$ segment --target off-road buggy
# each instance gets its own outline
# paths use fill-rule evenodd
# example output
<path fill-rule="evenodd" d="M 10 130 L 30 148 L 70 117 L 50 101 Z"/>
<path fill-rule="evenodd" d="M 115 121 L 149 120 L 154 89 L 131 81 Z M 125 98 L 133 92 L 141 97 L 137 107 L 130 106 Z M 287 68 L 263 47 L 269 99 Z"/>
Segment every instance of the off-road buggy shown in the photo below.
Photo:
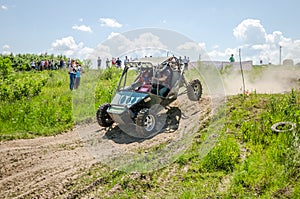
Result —
<path fill-rule="evenodd" d="M 180 59 L 174 57 L 160 58 L 145 58 L 135 61 L 127 63 L 124 68 L 118 84 L 117 90 L 112 102 L 103 104 L 98 108 L 96 116 L 100 126 L 105 127 L 109 127 L 113 125 L 113 123 L 117 123 L 121 129 L 131 136 L 141 138 L 148 138 L 153 136 L 162 130 L 164 123 L 164 119 L 160 113 L 165 109 L 182 94 L 186 94 L 189 99 L 193 101 L 197 101 L 201 98 L 202 92 L 202 86 L 200 80 L 196 79 L 189 82 L 188 83 L 184 75 L 184 67 Z M 163 71 L 167 66 L 171 72 L 169 73 L 170 77 L 169 88 L 163 96 L 158 91 L 161 86 L 159 80 L 154 83 L 153 79 L 157 80 L 156 76 Z"/>

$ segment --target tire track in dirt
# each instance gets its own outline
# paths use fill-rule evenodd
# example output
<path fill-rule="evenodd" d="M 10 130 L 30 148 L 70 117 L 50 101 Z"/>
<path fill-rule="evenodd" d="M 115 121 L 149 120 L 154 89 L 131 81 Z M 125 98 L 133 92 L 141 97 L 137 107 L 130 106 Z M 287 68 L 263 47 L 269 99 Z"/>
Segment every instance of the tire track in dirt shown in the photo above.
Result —
<path fill-rule="evenodd" d="M 92 165 L 96 161 L 88 152 L 81 142 L 78 135 L 77 130 L 56 136 L 24 140 L 20 140 L 4 142 L 0 144 L 0 161 L 1 165 L 0 174 L 0 182 L 1 198 L 23 197 L 30 196 L 37 196 L 45 198 L 50 198 L 55 195 L 59 195 L 64 183 L 73 177 L 75 173 Z"/>
<path fill-rule="evenodd" d="M 207 112 L 211 104 L 211 100 L 207 97 L 203 97 L 199 103 L 199 109 L 195 109 L 195 102 L 181 101 L 182 118 L 176 131 L 171 132 L 163 132 L 150 139 L 142 140 L 138 140 L 127 135 L 115 127 L 115 131 L 108 132 L 104 129 L 99 128 L 98 124 L 94 123 L 87 125 L 78 126 L 72 131 L 54 136 L 23 140 L 7 141 L 0 143 L 0 198 L 54 198 L 62 195 L 67 196 L 70 191 L 66 186 L 86 172 L 88 168 L 99 160 L 87 147 L 91 143 L 99 143 L 97 152 L 100 152 L 102 157 L 107 157 L 114 154 L 119 156 L 126 153 L 137 153 L 141 148 L 146 150 L 163 143 L 170 143 L 174 141 L 182 139 L 184 132 L 199 128 L 200 125 L 199 116 L 206 116 L 202 118 L 208 119 Z M 91 136 L 86 140 L 81 137 L 82 133 Z"/>

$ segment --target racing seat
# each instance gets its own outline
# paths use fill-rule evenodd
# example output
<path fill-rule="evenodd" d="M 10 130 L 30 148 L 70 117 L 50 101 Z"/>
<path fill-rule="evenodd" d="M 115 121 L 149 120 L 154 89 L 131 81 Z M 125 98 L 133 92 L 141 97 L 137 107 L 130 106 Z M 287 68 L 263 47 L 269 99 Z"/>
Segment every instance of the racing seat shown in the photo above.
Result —
<path fill-rule="evenodd" d="M 150 84 L 145 84 L 141 86 L 140 86 L 137 91 L 138 92 L 150 92 L 151 86 Z"/>

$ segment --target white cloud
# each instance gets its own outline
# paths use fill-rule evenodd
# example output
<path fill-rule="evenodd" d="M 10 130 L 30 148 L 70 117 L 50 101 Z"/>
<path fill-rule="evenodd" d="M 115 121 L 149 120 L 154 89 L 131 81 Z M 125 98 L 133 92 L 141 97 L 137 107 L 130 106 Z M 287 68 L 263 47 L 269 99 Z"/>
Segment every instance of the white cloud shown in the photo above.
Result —
<path fill-rule="evenodd" d="M 6 44 L 2 46 L 2 50 L 4 50 L 0 53 L 3 55 L 7 55 L 11 54 L 10 46 Z"/>
<path fill-rule="evenodd" d="M 203 43 L 198 43 L 190 41 L 189 41 L 177 46 L 176 50 L 177 56 L 181 56 L 180 55 L 189 57 L 191 60 L 202 59 L 200 60 L 207 59 L 208 59 L 207 54 L 205 51 L 206 47 L 206 44 L 202 42 Z"/>
<path fill-rule="evenodd" d="M 253 43 L 257 44 L 260 43 L 264 43 L 266 39 L 266 32 L 262 25 L 260 24 L 260 20 L 252 19 L 247 19 L 243 21 L 237 26 L 237 27 L 233 29 L 233 34 L 238 40 L 243 42 L 244 43 Z"/>
<path fill-rule="evenodd" d="M 213 50 L 208 53 L 212 60 L 223 60 L 227 61 L 230 55 L 230 54 L 234 54 L 236 58 L 238 57 L 239 47 L 241 50 L 241 54 L 242 60 L 253 60 L 253 64 L 259 64 L 260 59 L 265 63 L 279 64 L 279 49 L 281 45 L 282 49 L 282 55 L 281 60 L 288 59 L 293 59 L 295 64 L 296 63 L 300 62 L 300 40 L 294 40 L 290 38 L 286 38 L 281 31 L 275 31 L 271 33 L 267 32 L 259 20 L 255 19 L 245 19 L 233 29 L 233 34 L 240 46 L 231 49 L 229 48 L 223 51 L 218 48 L 213 48 Z"/>
<path fill-rule="evenodd" d="M 133 40 L 133 43 L 136 48 L 143 48 L 147 47 L 158 48 L 166 48 L 166 46 L 161 42 L 159 37 L 149 32 L 148 33 L 144 33 L 142 34 L 137 38 Z"/>
<path fill-rule="evenodd" d="M 52 47 L 57 50 L 61 50 L 63 51 L 68 50 L 72 50 L 76 49 L 78 45 L 76 43 L 73 37 L 71 36 L 67 37 L 64 38 L 60 39 L 59 39 L 52 43 Z"/>
<path fill-rule="evenodd" d="M 220 47 L 220 46 L 216 44 L 216 45 L 213 46 L 213 49 L 219 49 Z"/>
<path fill-rule="evenodd" d="M 220 50 L 215 49 L 207 53 L 210 59 L 214 61 L 228 61 L 230 55 L 232 54 L 237 55 L 238 53 L 238 49 L 234 49 L 228 48 L 223 51 L 218 51 Z"/>
<path fill-rule="evenodd" d="M 102 44 L 100 44 L 94 49 L 93 49 L 83 52 L 86 53 L 86 59 L 90 59 L 91 60 L 93 64 L 93 68 L 96 68 L 97 64 L 97 60 L 99 56 L 102 60 L 102 66 L 105 66 L 105 62 L 107 58 L 108 59 L 110 60 L 112 57 L 112 55 L 110 51 L 110 47 Z"/>
<path fill-rule="evenodd" d="M 107 59 L 112 59 L 110 58 L 119 56 L 122 60 L 125 55 L 126 55 L 132 58 L 138 58 L 146 56 L 160 56 L 165 55 L 166 51 L 165 48 L 167 47 L 160 41 L 160 37 L 157 36 L 149 32 L 139 34 L 134 37 L 129 38 L 123 34 L 113 32 L 108 36 L 108 40 L 103 43 L 98 45 L 90 55 L 89 59 L 90 58 L 94 63 L 97 59 L 100 56 L 103 61 Z"/>
<path fill-rule="evenodd" d="M 93 53 L 94 49 L 88 47 L 84 47 L 84 45 L 82 42 L 76 43 L 73 37 L 71 36 L 63 38 L 57 40 L 52 43 L 52 48 L 49 50 L 57 54 L 63 54 L 69 57 L 71 57 L 83 59 L 87 59 Z"/>
<path fill-rule="evenodd" d="M 5 50 L 9 50 L 10 48 L 10 46 L 6 44 L 4 45 L 3 45 L 2 49 Z"/>
<path fill-rule="evenodd" d="M 83 25 L 77 26 L 79 25 L 75 25 L 71 27 L 73 28 L 72 29 L 81 31 L 85 32 L 89 32 L 92 33 L 92 31 L 90 27 L 88 26 Z"/>
<path fill-rule="evenodd" d="M 74 55 L 77 55 L 74 57 L 77 57 L 83 59 L 90 59 L 95 50 L 92 48 L 86 47 L 82 47 L 84 48 L 81 48 L 74 52 Z"/>
<path fill-rule="evenodd" d="M 178 46 L 177 49 L 178 50 L 189 50 L 200 51 L 204 49 L 205 47 L 205 43 L 202 43 L 198 44 L 194 42 L 186 42 L 183 44 Z"/>
<path fill-rule="evenodd" d="M 78 20 L 79 22 L 83 22 L 83 18 L 79 18 Z"/>
<path fill-rule="evenodd" d="M 167 47 L 161 42 L 159 37 L 149 32 L 148 32 L 137 35 L 134 39 L 130 39 L 123 34 L 113 33 L 110 34 L 109 38 L 110 38 L 107 42 L 111 49 L 111 53 L 115 56 L 119 55 L 123 53 L 131 51 L 135 51 L 138 49 L 152 49 L 154 48 L 159 49 L 163 49 Z"/>
<path fill-rule="evenodd" d="M 111 39 L 116 36 L 119 35 L 120 35 L 120 33 L 112 32 L 111 32 L 107 39 Z"/>
<path fill-rule="evenodd" d="M 5 5 L 1 5 L 1 9 L 4 10 L 8 10 L 8 7 Z"/>
<path fill-rule="evenodd" d="M 121 28 L 122 26 L 122 24 L 121 24 L 114 19 L 112 18 L 100 18 L 99 21 L 101 22 L 101 26 L 115 28 Z"/>

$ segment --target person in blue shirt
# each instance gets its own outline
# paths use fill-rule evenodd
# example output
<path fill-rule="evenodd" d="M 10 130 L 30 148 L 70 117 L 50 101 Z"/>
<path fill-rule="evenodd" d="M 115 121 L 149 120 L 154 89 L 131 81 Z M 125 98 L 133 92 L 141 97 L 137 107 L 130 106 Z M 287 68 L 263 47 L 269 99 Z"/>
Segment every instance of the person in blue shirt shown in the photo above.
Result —
<path fill-rule="evenodd" d="M 83 72 L 82 69 L 81 65 L 77 62 L 76 61 L 77 68 L 76 72 L 76 76 L 75 80 L 74 89 L 78 89 L 79 85 L 80 85 L 80 81 L 81 73 Z"/>

